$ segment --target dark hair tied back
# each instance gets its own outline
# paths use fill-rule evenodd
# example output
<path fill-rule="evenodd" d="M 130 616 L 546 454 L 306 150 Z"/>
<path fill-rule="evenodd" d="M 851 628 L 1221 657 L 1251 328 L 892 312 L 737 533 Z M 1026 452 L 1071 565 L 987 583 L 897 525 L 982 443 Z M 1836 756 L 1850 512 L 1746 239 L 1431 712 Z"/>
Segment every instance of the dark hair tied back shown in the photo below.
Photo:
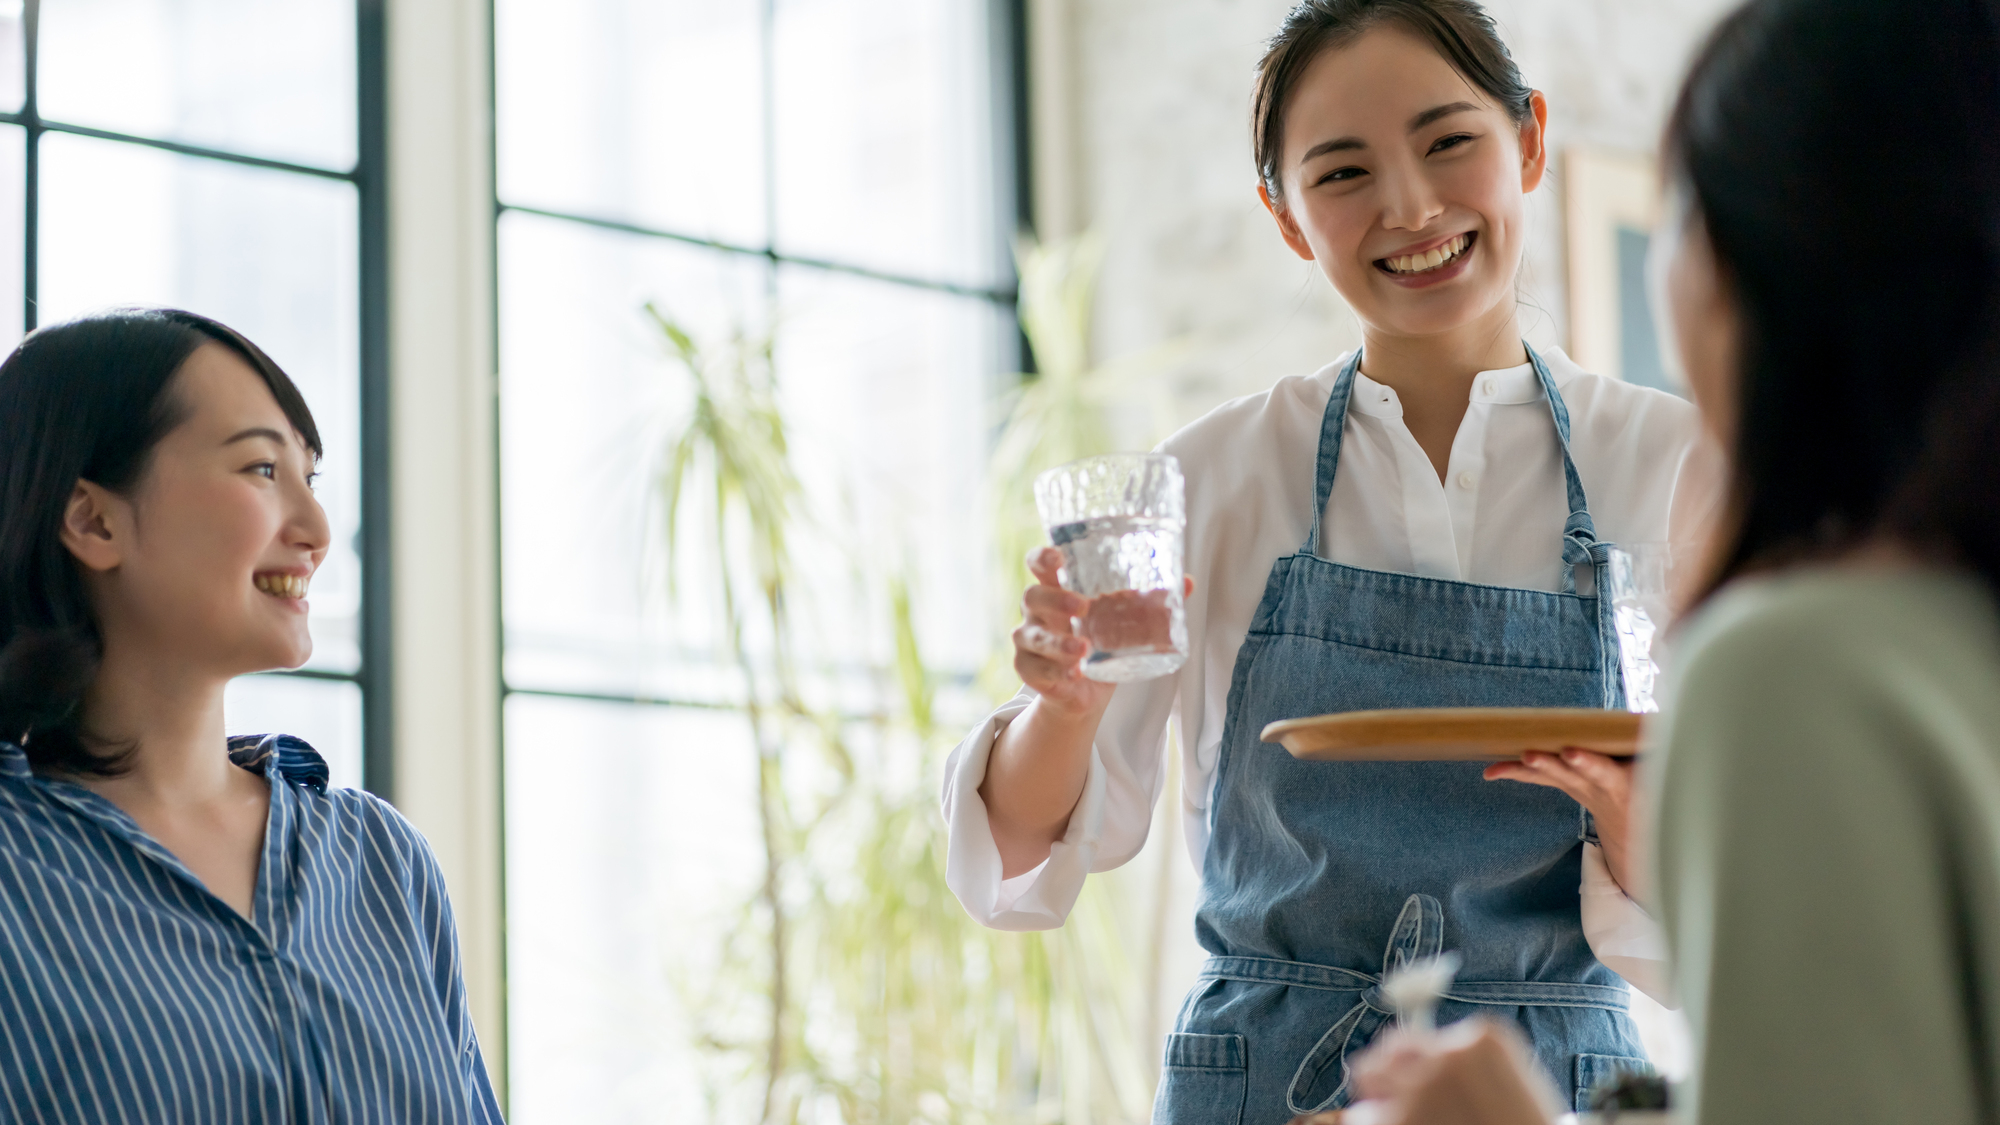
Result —
<path fill-rule="evenodd" d="M 1867 0 L 1754 0 L 1724 19 L 1695 61 L 1671 118 L 1665 144 L 1667 175 L 1699 218 L 1734 293 L 1743 325 L 1730 523 L 1714 585 L 1747 571 L 1800 558 L 1835 555 L 1883 533 L 1981 573 L 2000 593 L 2000 20 L 1992 0 L 1935 0 L 1913 5 Z"/>
<path fill-rule="evenodd" d="M 208 342 L 228 347 L 261 375 L 284 413 L 316 457 L 322 451 L 316 427 L 299 390 L 265 353 L 235 331 L 207 317 L 171 309 L 128 309 L 43 328 L 29 335 L 0 365 L 0 741 L 19 743 L 35 769 L 74 774 L 113 774 L 120 770 L 123 748 L 103 744 L 82 728 L 79 710 L 101 658 L 102 640 L 77 564 L 59 538 L 65 511 L 79 480 L 123 493 L 139 482 L 158 443 L 185 418 L 185 407 L 172 393 L 173 378 L 190 355 Z"/>
<path fill-rule="evenodd" d="M 1533 90 L 1525 84 L 1490 15 L 1474 0 L 1304 0 L 1291 10 L 1259 61 L 1252 110 L 1253 153 L 1260 180 L 1274 203 L 1280 201 L 1285 110 L 1304 73 L 1323 52 L 1346 44 L 1366 30 L 1391 24 L 1429 43 L 1465 79 L 1495 101 L 1517 125 L 1530 116 Z"/>

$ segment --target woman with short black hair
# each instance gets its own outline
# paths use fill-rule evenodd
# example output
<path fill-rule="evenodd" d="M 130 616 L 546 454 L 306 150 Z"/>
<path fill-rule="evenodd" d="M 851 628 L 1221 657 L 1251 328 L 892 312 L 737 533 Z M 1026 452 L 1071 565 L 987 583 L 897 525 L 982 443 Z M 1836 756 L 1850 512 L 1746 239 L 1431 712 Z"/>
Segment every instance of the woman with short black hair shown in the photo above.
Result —
<path fill-rule="evenodd" d="M 387 804 L 361 791 L 328 788 L 326 764 L 305 742 L 281 734 L 225 739 L 223 689 L 237 675 L 301 665 L 311 653 L 305 592 L 329 545 L 329 525 L 310 488 L 321 445 L 311 414 L 293 382 L 257 346 L 214 320 L 178 310 L 124 310 L 38 330 L 0 364 L 0 1119 L 56 1123 L 497 1122 L 501 1120 L 465 1002 L 457 942 L 441 873 L 423 837 Z"/>

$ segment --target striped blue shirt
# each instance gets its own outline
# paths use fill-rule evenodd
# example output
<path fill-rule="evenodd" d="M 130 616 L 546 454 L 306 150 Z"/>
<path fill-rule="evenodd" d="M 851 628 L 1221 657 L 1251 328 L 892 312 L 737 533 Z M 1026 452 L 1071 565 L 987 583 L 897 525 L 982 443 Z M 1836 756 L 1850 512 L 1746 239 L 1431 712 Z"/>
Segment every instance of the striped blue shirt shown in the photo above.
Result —
<path fill-rule="evenodd" d="M 0 741 L 0 1121 L 97 1123 L 494 1123 L 502 1121 L 467 1010 L 454 925 L 441 874 L 427 843 L 391 806 L 362 791 L 327 788 L 327 767 L 300 739 L 274 735 L 230 740 L 231 760 L 267 778 L 272 792 L 251 921 L 242 917 L 112 803 L 78 785 L 34 777 L 20 747 Z"/>

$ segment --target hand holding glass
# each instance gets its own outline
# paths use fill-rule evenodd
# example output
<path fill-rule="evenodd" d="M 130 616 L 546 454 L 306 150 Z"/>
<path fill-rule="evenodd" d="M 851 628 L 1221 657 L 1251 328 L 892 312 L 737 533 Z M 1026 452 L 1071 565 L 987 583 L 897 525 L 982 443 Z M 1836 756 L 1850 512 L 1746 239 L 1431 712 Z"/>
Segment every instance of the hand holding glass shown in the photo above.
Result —
<path fill-rule="evenodd" d="M 1151 679 L 1180 669 L 1188 653 L 1184 603 L 1183 562 L 1185 528 L 1184 481 L 1176 458 L 1161 454 L 1118 454 L 1084 459 L 1044 472 L 1035 483 L 1037 506 L 1054 546 L 1064 554 L 1059 584 L 1090 601 L 1086 614 L 1075 622 L 1076 633 L 1091 647 L 1081 663 L 1081 674 L 1093 680 L 1115 683 Z"/>

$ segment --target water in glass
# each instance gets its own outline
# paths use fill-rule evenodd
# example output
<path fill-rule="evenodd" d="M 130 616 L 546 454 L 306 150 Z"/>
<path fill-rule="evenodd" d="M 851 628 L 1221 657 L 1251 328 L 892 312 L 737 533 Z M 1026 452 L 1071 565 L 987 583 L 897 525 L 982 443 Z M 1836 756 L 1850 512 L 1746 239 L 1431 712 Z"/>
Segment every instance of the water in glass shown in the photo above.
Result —
<path fill-rule="evenodd" d="M 1080 667 L 1085 677 L 1104 682 L 1130 682 L 1170 674 L 1185 662 L 1188 648 L 1183 597 L 1184 489 L 1177 461 L 1168 455 L 1146 454 L 1090 458 L 1051 470 L 1036 481 L 1037 502 L 1055 545 L 1065 556 L 1059 579 L 1064 588 L 1090 599 L 1086 614 L 1073 623 L 1090 648 Z"/>

